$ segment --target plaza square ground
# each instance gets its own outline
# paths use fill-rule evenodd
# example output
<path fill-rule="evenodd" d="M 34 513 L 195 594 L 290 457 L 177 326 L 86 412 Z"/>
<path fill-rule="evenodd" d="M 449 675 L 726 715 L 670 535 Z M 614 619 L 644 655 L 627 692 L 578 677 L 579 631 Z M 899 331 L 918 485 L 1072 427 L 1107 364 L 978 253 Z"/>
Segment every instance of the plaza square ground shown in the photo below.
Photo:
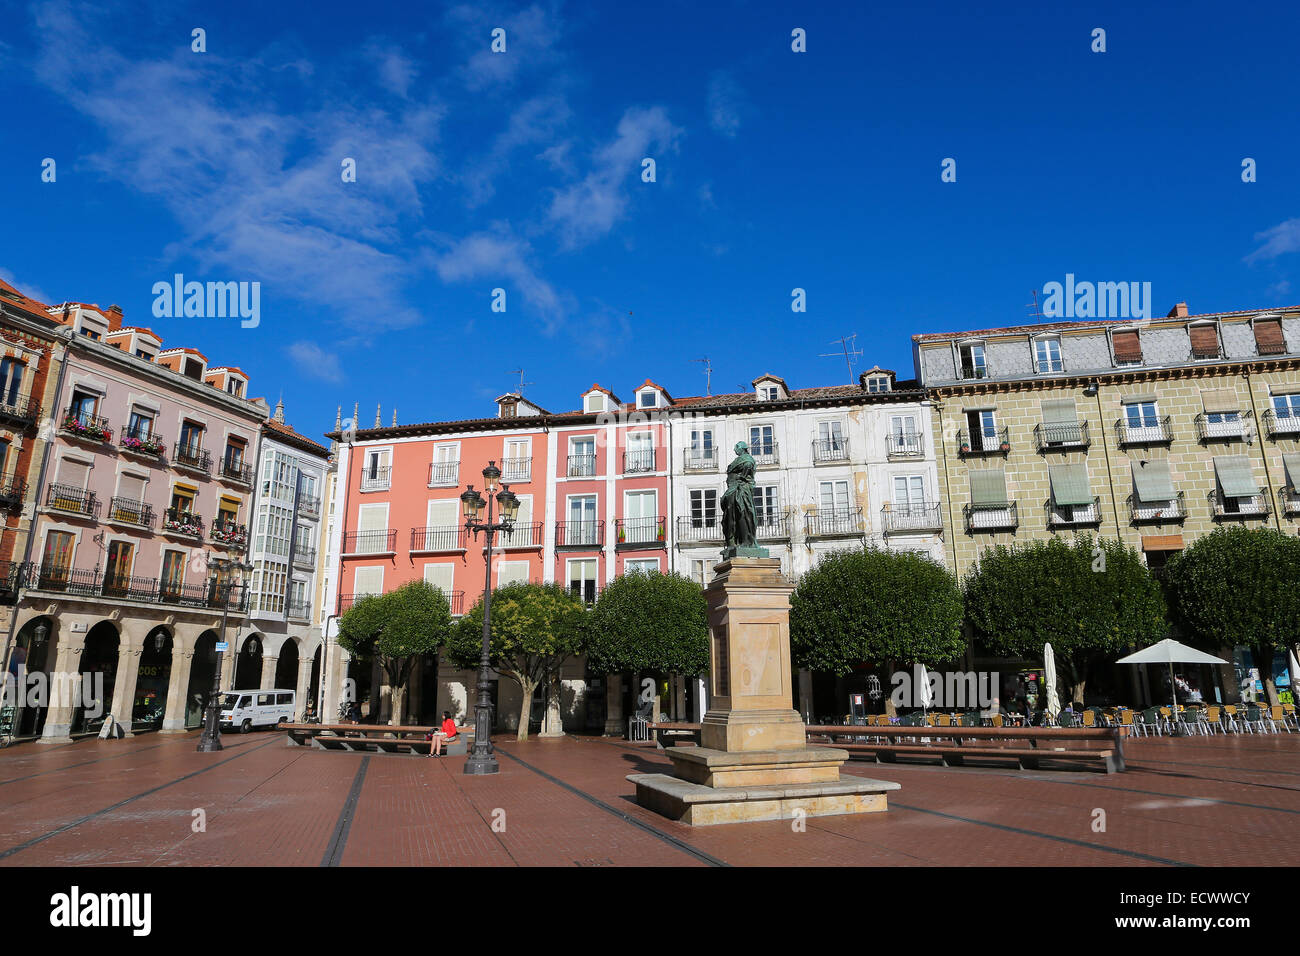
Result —
<path fill-rule="evenodd" d="M 288 746 L 282 732 L 223 737 L 227 749 L 215 755 L 195 752 L 196 735 L 140 735 L 127 740 L 15 746 L 0 752 L 0 865 L 11 866 L 669 866 L 765 865 L 854 866 L 1060 866 L 1283 865 L 1300 819 L 1300 734 L 1140 739 L 1126 743 L 1129 771 L 1117 774 L 849 762 L 846 772 L 900 783 L 887 813 L 807 819 L 802 833 L 789 821 L 694 828 L 668 820 L 636 805 L 627 773 L 669 772 L 670 762 L 654 746 L 596 737 L 496 741 L 502 772 L 492 777 L 465 777 L 462 757 L 425 758 L 321 752 Z M 1094 831 L 1099 810 L 1104 812 L 1105 832 Z"/>

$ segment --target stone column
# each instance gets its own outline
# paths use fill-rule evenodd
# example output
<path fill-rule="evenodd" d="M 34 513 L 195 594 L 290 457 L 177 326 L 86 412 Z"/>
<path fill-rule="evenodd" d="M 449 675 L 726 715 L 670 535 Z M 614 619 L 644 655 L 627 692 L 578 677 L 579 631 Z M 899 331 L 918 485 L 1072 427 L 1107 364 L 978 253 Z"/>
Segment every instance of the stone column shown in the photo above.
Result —
<path fill-rule="evenodd" d="M 622 673 L 610 673 L 606 679 L 606 718 L 604 732 L 605 736 L 621 736 L 624 732 L 622 677 Z"/>
<path fill-rule="evenodd" d="M 310 657 L 299 661 L 296 691 L 296 708 L 295 719 L 300 720 L 305 714 L 310 702 L 306 699 L 310 689 L 310 680 L 313 661 Z M 322 714 L 321 722 L 334 722 L 332 717 L 327 721 Z"/>
<path fill-rule="evenodd" d="M 239 648 L 235 642 L 230 642 L 227 650 L 221 653 L 221 677 L 219 686 L 222 691 L 234 689 L 234 679 Z M 223 639 L 218 628 L 218 643 Z"/>
<path fill-rule="evenodd" d="M 673 696 L 673 703 L 672 718 L 678 721 L 686 720 L 686 676 L 674 674 L 670 678 Z"/>
<path fill-rule="evenodd" d="M 121 727 L 126 736 L 133 736 L 132 719 L 140 661 L 143 650 L 144 635 L 128 634 L 124 627 L 119 637 L 119 649 L 112 702 L 109 711 L 112 717 Z"/>
<path fill-rule="evenodd" d="M 71 741 L 70 728 L 76 702 L 75 697 L 71 692 L 73 679 L 80 680 L 79 671 L 84 646 L 85 634 L 60 633 L 57 639 L 53 666 L 46 669 L 49 679 L 49 694 L 47 711 L 40 742 L 45 743 L 58 743 Z M 59 632 L 63 631 L 67 624 L 60 621 Z"/>
<path fill-rule="evenodd" d="M 268 656 L 264 651 L 263 655 L 260 682 L 258 687 L 265 688 L 271 688 L 275 687 L 275 680 L 278 661 L 278 656 Z"/>
<path fill-rule="evenodd" d="M 167 693 L 167 700 L 161 733 L 182 733 L 186 731 L 185 722 L 188 703 L 187 696 L 192 662 L 195 655 L 193 648 L 185 648 L 175 634 L 173 640 L 172 660 Z"/>

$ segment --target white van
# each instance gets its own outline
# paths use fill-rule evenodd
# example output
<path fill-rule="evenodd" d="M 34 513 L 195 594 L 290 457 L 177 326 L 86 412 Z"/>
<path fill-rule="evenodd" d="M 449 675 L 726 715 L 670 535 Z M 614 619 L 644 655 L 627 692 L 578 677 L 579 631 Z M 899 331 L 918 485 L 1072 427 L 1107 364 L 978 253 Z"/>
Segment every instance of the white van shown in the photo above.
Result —
<path fill-rule="evenodd" d="M 260 689 L 256 690 L 239 690 L 227 692 L 222 695 L 219 723 L 223 731 L 238 729 L 240 733 L 249 733 L 254 727 L 275 726 L 282 722 L 292 722 L 294 718 L 296 691 L 283 689 Z"/>

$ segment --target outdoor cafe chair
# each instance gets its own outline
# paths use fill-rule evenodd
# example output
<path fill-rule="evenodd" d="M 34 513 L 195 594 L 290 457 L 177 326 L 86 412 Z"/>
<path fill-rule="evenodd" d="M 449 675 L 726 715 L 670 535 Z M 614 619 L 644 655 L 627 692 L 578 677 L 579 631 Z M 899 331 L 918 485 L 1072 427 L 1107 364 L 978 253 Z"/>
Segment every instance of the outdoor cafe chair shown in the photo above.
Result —
<path fill-rule="evenodd" d="M 1221 706 L 1208 706 L 1205 708 L 1204 719 L 1207 729 L 1212 733 L 1217 732 L 1226 732 L 1223 722 L 1223 712 Z"/>
<path fill-rule="evenodd" d="M 1083 727 L 1088 728 L 1095 728 L 1097 725 L 1097 714 L 1092 710 L 1084 710 L 1081 715 L 1081 722 Z"/>
<path fill-rule="evenodd" d="M 1291 733 L 1296 724 L 1296 720 L 1293 707 L 1289 713 L 1285 705 L 1273 705 L 1270 709 L 1274 723 L 1280 723 L 1287 732 Z"/>
<path fill-rule="evenodd" d="M 1157 735 L 1163 734 L 1165 729 L 1162 715 L 1158 708 L 1148 708 L 1141 713 L 1142 724 L 1145 732 L 1153 732 Z"/>
<path fill-rule="evenodd" d="M 1256 733 L 1265 733 L 1263 711 L 1252 702 L 1246 702 L 1243 707 L 1243 711 L 1242 720 L 1249 732 Z"/>
<path fill-rule="evenodd" d="M 1223 708 L 1224 717 L 1226 721 L 1225 727 L 1232 732 L 1242 732 L 1241 718 L 1238 712 L 1236 705 L 1226 704 Z"/>
<path fill-rule="evenodd" d="M 1118 710 L 1116 726 L 1129 728 L 1130 735 L 1135 734 L 1138 729 L 1134 721 L 1134 716 L 1132 711 L 1125 709 Z"/>
<path fill-rule="evenodd" d="M 953 725 L 952 718 L 947 714 L 939 714 L 935 716 L 933 725 L 939 727 L 949 727 Z"/>

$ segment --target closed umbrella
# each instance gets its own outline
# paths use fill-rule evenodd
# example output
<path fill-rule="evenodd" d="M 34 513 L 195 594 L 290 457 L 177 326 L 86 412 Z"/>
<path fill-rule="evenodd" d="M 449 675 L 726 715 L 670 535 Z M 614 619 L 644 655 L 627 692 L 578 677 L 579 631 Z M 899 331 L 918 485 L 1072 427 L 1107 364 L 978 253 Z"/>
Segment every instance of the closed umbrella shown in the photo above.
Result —
<path fill-rule="evenodd" d="M 1173 716 L 1177 719 L 1176 688 L 1174 681 L 1174 663 L 1222 664 L 1229 663 L 1222 659 L 1183 644 L 1172 639 L 1165 639 L 1149 647 L 1119 659 L 1116 663 L 1140 664 L 1166 664 L 1169 668 Z"/>
<path fill-rule="evenodd" d="M 1300 661 L 1298 661 L 1294 649 L 1288 650 L 1288 666 L 1290 686 L 1291 693 L 1294 701 L 1300 693 Z"/>
<path fill-rule="evenodd" d="M 924 714 L 933 702 L 928 672 L 924 664 L 918 664 L 919 694 Z"/>
<path fill-rule="evenodd" d="M 1053 647 L 1047 642 L 1044 646 L 1044 662 L 1046 695 L 1045 708 L 1052 719 L 1055 719 L 1060 710 L 1060 705 L 1057 686 L 1057 675 Z"/>

